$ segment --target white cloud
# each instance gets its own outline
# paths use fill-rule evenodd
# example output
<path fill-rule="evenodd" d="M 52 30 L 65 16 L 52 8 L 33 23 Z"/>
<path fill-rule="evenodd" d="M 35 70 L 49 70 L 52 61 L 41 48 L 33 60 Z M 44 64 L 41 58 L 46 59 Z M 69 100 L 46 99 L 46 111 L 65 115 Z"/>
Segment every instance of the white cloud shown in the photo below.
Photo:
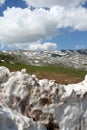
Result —
<path fill-rule="evenodd" d="M 79 6 L 79 5 L 84 3 L 86 1 L 87 1 L 87 0 L 25 0 L 23 1 L 27 1 L 26 2 L 29 6 L 40 7 L 51 7 L 56 5 L 57 6 L 61 6 L 69 8 Z"/>
<path fill-rule="evenodd" d="M 71 27 L 73 30 L 86 31 L 87 31 L 87 9 L 85 8 L 80 7 L 76 8 L 72 8 L 72 9 L 68 11 L 66 10 L 62 7 L 61 8 L 59 7 L 52 7 L 51 9 L 51 13 L 52 11 L 54 15 L 55 13 L 55 18 L 57 18 L 58 22 L 58 26 L 56 27 L 61 28 Z"/>
<path fill-rule="evenodd" d="M 16 43 L 20 42 L 18 43 L 28 42 L 32 42 L 46 38 L 50 38 L 52 36 L 56 34 L 57 30 L 57 22 L 58 21 L 54 20 L 54 16 L 52 16 L 50 11 L 47 11 L 43 9 L 37 9 L 32 12 L 32 11 L 26 8 L 26 9 L 17 8 L 13 7 L 14 8 L 9 8 L 5 11 L 4 12 L 4 16 L 2 17 L 0 17 L 0 30 L 3 30 L 1 31 L 0 32 L 0 40 L 4 42 L 11 43 Z"/>
<path fill-rule="evenodd" d="M 40 50 L 38 51 L 42 50 L 40 51 L 51 50 L 56 50 L 57 48 L 57 47 L 56 43 L 54 43 L 48 42 L 50 43 L 45 43 L 41 44 L 41 43 L 34 44 L 30 44 L 28 45 L 28 49 L 32 51 L 35 51 Z"/>
<path fill-rule="evenodd" d="M 23 44 L 22 42 L 21 45 L 18 43 L 12 44 L 14 45 L 10 44 L 5 45 L 7 44 L 0 44 L 0 50 L 9 49 L 7 50 L 14 49 L 19 49 L 26 50 L 35 51 L 39 51 L 52 50 L 56 50 L 57 49 L 57 45 L 58 44 L 49 42 L 47 43 L 42 43 L 44 44 L 40 43 L 40 41 L 36 41 L 38 42 L 27 43 Z"/>
<path fill-rule="evenodd" d="M 4 12 L 4 16 L 2 17 L 0 17 L 0 41 L 2 41 L 5 43 L 20 43 L 31 42 L 35 42 L 35 41 L 44 39 L 52 37 L 56 34 L 57 34 L 57 30 L 61 28 L 71 27 L 74 29 L 80 30 L 82 31 L 87 30 L 87 9 L 81 7 L 72 9 L 68 12 L 62 7 L 58 7 L 52 7 L 49 11 L 41 8 L 40 9 L 36 9 L 33 11 L 27 8 L 25 9 L 18 8 L 12 7 L 14 8 L 9 8 L 5 11 Z"/>
<path fill-rule="evenodd" d="M 52 6 L 49 11 L 42 8 L 37 8 L 32 11 L 28 8 L 24 9 L 14 7 L 12 8 L 7 8 L 3 13 L 3 15 L 4 16 L 0 17 L 0 41 L 5 44 L 11 45 L 13 42 L 13 46 L 16 47 L 20 48 L 20 43 L 23 49 L 24 48 L 28 46 L 28 48 L 33 49 L 33 48 L 36 49 L 40 48 L 41 49 L 47 47 L 45 48 L 50 48 L 50 44 L 31 43 L 33 42 L 40 41 L 44 39 L 48 39 L 54 36 L 55 35 L 57 35 L 59 29 L 64 28 L 70 27 L 71 28 L 74 30 L 85 31 L 87 31 L 87 9 L 82 7 L 83 6 L 74 7 L 70 9 L 66 9 L 64 6 L 60 6 L 56 5 L 58 6 Z M 84 2 L 81 0 L 74 0 L 75 3 L 79 1 L 78 5 L 80 2 Z M 53 43 L 53 48 L 55 49 L 56 47 Z M 59 2 L 57 1 L 53 0 L 55 1 L 53 2 Z M 72 2 L 71 2 L 72 4 L 74 3 Z M 68 2 L 71 0 L 67 1 Z M 52 42 L 51 45 L 52 47 Z M 67 6 L 68 8 L 68 5 Z M 26 43 L 28 44 L 25 44 Z"/>
<path fill-rule="evenodd" d="M 1 7 L 3 3 L 4 5 L 5 0 L 0 0 L 0 5 Z"/>

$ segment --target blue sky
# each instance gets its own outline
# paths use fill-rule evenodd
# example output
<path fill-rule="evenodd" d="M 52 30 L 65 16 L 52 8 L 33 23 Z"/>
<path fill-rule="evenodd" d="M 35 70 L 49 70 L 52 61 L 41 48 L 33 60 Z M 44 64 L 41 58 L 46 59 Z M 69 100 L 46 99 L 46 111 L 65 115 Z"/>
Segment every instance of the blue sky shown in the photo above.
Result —
<path fill-rule="evenodd" d="M 66 0 L 62 0 L 64 1 L 58 0 L 47 0 L 49 1 L 41 0 L 0 0 L 0 50 L 12 49 L 39 50 L 48 50 L 69 49 L 87 49 L 87 0 L 70 0 L 72 1 Z M 44 9 L 49 7 L 49 10 Z"/>

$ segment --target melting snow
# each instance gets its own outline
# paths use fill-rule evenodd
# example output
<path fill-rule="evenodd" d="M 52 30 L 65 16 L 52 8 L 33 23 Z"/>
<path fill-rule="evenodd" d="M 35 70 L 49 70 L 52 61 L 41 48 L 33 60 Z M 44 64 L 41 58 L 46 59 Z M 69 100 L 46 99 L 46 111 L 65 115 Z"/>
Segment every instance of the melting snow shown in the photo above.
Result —
<path fill-rule="evenodd" d="M 87 130 L 87 74 L 85 77 L 84 81 L 80 82 L 81 83 L 65 85 L 56 84 L 54 80 L 50 80 L 46 79 L 40 80 L 34 75 L 31 75 L 27 74 L 25 69 L 15 72 L 10 72 L 8 68 L 7 68 L 3 66 L 1 67 L 0 68 L 0 130 Z"/>

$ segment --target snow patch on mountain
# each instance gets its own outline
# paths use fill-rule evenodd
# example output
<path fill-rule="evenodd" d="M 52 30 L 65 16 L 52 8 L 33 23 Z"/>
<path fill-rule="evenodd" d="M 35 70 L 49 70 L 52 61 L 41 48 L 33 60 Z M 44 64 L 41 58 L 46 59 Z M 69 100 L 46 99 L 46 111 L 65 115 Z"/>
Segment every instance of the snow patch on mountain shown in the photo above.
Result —
<path fill-rule="evenodd" d="M 66 50 L 50 51 L 34 51 L 22 50 L 18 50 L 6 51 L 0 52 L 0 53 L 5 55 L 8 54 L 12 56 L 13 55 L 15 55 L 17 58 L 18 62 L 25 63 L 31 65 L 36 65 L 40 66 L 49 65 L 57 65 L 66 67 L 70 67 L 79 69 L 83 69 L 87 70 L 87 49 L 83 50 Z"/>

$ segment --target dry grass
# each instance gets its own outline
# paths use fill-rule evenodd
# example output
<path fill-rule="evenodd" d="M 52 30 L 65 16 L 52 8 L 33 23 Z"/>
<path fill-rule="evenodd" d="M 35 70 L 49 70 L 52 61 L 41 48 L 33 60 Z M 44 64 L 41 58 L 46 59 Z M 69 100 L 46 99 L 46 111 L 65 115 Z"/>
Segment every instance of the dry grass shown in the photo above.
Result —
<path fill-rule="evenodd" d="M 62 74 L 60 74 L 56 73 L 58 74 L 51 72 L 50 73 L 42 72 L 44 73 L 38 72 L 35 73 L 39 79 L 41 79 L 45 78 L 50 80 L 54 80 L 58 83 L 63 84 L 71 84 L 80 82 L 85 79 L 84 78 L 85 74 L 84 76 L 77 76 L 79 77 L 70 75 Z"/>

